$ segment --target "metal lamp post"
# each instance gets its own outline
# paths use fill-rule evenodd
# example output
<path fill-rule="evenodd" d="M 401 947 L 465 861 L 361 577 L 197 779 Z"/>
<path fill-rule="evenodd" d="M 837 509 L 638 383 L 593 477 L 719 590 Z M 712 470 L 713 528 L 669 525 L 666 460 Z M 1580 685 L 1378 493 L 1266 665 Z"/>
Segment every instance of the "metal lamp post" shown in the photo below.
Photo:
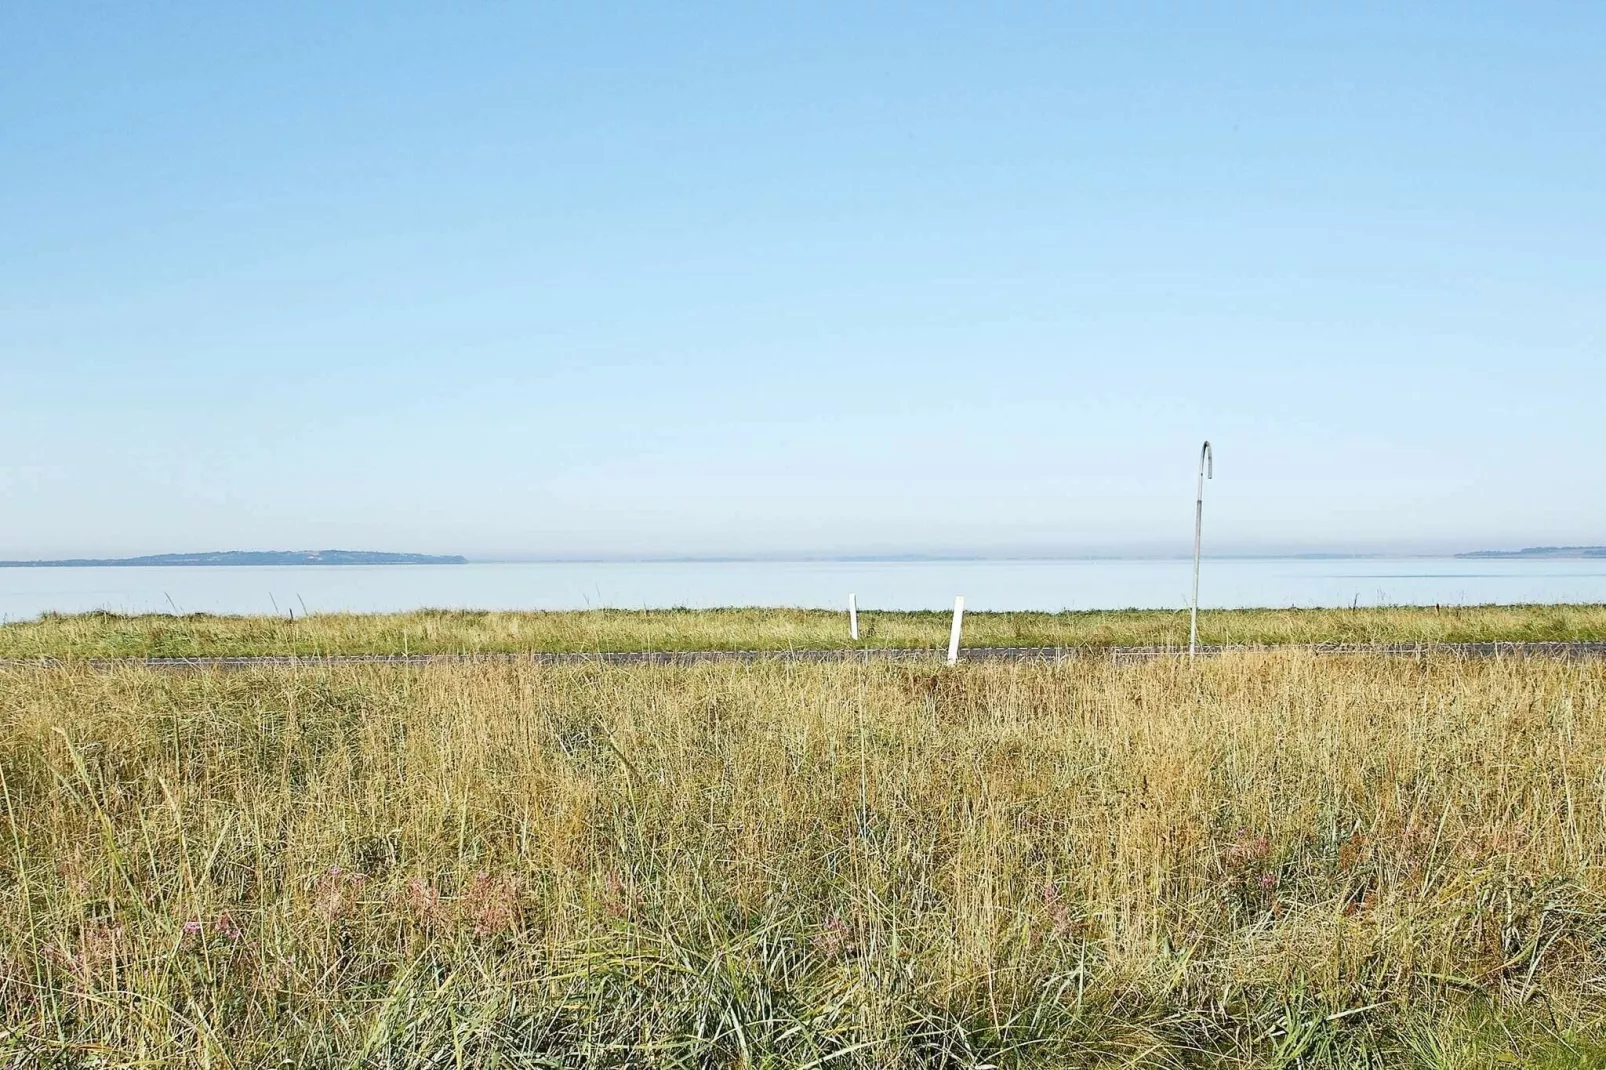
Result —
<path fill-rule="evenodd" d="M 1194 659 L 1197 643 L 1197 623 L 1202 523 L 1202 507 L 1204 484 L 1207 477 L 1213 479 L 1213 451 L 1210 443 L 1207 439 L 1201 448 L 1196 498 L 1195 531 L 1193 547 L 1193 576 L 1190 620 L 1189 658 Z"/>

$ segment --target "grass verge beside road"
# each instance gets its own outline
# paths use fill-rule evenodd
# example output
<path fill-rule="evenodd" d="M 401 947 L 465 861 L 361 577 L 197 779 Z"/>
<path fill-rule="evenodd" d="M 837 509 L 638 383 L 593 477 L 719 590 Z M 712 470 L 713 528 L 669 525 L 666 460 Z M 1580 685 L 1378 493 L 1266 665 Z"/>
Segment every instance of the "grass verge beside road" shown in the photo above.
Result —
<path fill-rule="evenodd" d="M 201 657 L 205 656 L 741 650 L 888 648 L 938 648 L 946 645 L 950 618 L 947 612 L 860 612 L 861 641 L 849 641 L 845 613 L 813 610 L 738 608 L 709 610 L 530 612 L 421 611 L 395 614 L 317 614 L 307 617 L 83 614 L 55 615 L 0 626 L 0 658 Z M 1210 644 L 1401 643 L 1606 640 L 1606 605 L 1532 605 L 1528 606 L 1418 607 L 1205 611 L 1200 614 L 1201 641 Z M 1047 613 L 966 613 L 965 646 L 1109 647 L 1186 645 L 1189 621 L 1185 612 L 1124 610 Z"/>

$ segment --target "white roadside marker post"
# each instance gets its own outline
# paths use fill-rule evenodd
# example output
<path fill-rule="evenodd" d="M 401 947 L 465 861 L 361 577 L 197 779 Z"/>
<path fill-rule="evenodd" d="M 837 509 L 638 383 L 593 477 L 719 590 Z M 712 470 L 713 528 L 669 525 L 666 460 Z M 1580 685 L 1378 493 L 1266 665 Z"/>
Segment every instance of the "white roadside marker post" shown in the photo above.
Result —
<path fill-rule="evenodd" d="M 1202 524 L 1202 500 L 1205 478 L 1213 479 L 1213 452 L 1210 442 L 1206 439 L 1201 449 L 1196 499 L 1196 519 L 1193 552 L 1193 575 L 1190 620 L 1189 660 L 1194 659 L 1197 643 L 1197 622 Z"/>
<path fill-rule="evenodd" d="M 850 629 L 850 639 L 856 642 L 859 638 L 856 605 L 856 599 L 854 594 L 850 593 L 848 597 L 848 609 Z"/>
<path fill-rule="evenodd" d="M 947 659 L 947 664 L 953 667 L 957 662 L 960 643 L 964 605 L 964 596 L 956 596 Z"/>

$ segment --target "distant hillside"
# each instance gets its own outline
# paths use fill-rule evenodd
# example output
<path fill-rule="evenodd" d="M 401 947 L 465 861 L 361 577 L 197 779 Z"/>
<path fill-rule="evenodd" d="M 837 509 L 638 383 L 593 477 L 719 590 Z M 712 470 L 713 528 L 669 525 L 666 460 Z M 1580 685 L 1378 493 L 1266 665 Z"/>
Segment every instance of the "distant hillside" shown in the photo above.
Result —
<path fill-rule="evenodd" d="M 348 565 L 453 565 L 466 563 L 465 557 L 454 555 L 437 555 L 341 550 L 314 551 L 229 551 L 183 554 L 166 554 L 116 559 L 74 559 L 27 561 L 0 561 L 0 567 L 133 567 Z"/>
<path fill-rule="evenodd" d="M 1606 546 L 1572 546 L 1568 547 L 1532 547 L 1514 551 L 1487 550 L 1464 553 L 1455 556 L 1465 559 L 1498 558 L 1552 559 L 1563 558 L 1606 558 Z"/>

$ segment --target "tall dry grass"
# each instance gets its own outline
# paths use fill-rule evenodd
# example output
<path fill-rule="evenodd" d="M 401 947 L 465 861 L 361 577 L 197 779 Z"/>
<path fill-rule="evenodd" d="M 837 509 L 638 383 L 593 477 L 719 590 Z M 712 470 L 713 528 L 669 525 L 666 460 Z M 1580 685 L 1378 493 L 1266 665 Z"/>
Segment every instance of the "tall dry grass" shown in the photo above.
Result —
<path fill-rule="evenodd" d="M 635 667 L 458 666 L 180 674 L 56 667 L 0 670 L 0 1064 L 70 1066 L 1418 1066 L 1599 1065 L 1606 1000 L 1606 666 L 1596 663 L 1327 658 L 1271 652 L 1184 663 L 965 666 L 946 672 L 896 665 Z"/>
<path fill-rule="evenodd" d="M 860 615 L 861 641 L 849 641 L 846 614 L 815 610 L 750 608 L 701 610 L 539 612 L 423 611 L 394 614 L 319 614 L 308 617 L 60 614 L 0 626 L 0 658 L 294 654 L 303 655 L 565 651 L 845 649 L 850 647 L 945 648 L 951 619 L 946 612 L 885 612 L 866 608 Z M 1206 611 L 1200 615 L 1201 639 L 1212 644 L 1417 643 L 1484 641 L 1606 640 L 1606 605 L 1523 605 Z M 967 613 L 964 640 L 970 646 L 1102 647 L 1126 645 L 1184 646 L 1189 638 L 1187 612 L 1125 610 L 1048 613 Z"/>

